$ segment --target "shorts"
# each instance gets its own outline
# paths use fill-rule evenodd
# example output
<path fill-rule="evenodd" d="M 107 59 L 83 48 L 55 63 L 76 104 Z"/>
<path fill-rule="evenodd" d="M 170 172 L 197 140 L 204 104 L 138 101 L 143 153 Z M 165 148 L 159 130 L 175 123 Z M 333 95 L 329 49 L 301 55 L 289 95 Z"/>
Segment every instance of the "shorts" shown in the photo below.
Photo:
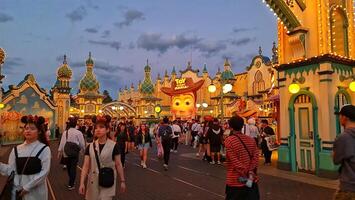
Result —
<path fill-rule="evenodd" d="M 210 150 L 210 152 L 217 153 L 219 153 L 221 150 L 221 145 L 211 145 Z"/>
<path fill-rule="evenodd" d="M 139 144 L 138 147 L 139 150 L 148 149 L 149 149 L 150 145 L 149 143 L 144 143 L 146 144 Z"/>
<path fill-rule="evenodd" d="M 199 143 L 202 144 L 208 144 L 208 139 L 206 137 L 202 136 L 199 138 Z"/>

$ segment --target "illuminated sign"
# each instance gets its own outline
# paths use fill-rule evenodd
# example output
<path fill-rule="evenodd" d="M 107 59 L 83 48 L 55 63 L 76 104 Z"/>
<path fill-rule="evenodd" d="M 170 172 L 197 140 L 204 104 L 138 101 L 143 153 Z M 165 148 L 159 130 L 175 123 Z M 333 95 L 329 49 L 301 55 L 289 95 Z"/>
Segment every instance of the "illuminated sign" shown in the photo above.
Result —
<path fill-rule="evenodd" d="M 186 82 L 186 78 L 182 78 L 180 79 L 175 79 L 176 84 L 175 89 L 176 90 L 185 89 L 189 87 L 185 84 Z"/>
<path fill-rule="evenodd" d="M 161 108 L 160 105 L 157 105 L 154 109 L 156 113 L 160 113 L 161 112 Z"/>

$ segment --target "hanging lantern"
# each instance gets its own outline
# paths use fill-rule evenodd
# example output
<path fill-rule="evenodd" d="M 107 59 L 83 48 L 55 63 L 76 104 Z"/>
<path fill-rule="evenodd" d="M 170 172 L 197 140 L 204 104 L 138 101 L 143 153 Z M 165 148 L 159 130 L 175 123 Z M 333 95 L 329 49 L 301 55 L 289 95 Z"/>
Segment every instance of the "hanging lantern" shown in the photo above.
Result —
<path fill-rule="evenodd" d="M 212 82 L 212 84 L 208 86 L 208 90 L 210 93 L 214 93 L 216 91 L 216 87 Z"/>
<path fill-rule="evenodd" d="M 231 84 L 228 83 L 224 85 L 223 88 L 223 93 L 227 93 L 231 91 L 232 91 L 233 87 Z"/>

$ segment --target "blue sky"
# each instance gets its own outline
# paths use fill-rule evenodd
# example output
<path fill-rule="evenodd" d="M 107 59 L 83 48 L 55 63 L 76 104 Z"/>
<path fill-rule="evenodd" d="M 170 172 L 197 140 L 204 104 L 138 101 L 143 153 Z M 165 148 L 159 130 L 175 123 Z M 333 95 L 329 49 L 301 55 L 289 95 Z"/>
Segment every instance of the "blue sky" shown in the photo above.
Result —
<path fill-rule="evenodd" d="M 264 55 L 271 56 L 272 42 L 276 40 L 276 19 L 271 11 L 259 0 L 107 0 L 103 1 L 53 0 L 16 0 L 1 0 L 0 17 L 0 46 L 6 50 L 8 58 L 5 62 L 3 71 L 6 76 L 4 83 L 6 88 L 8 84 L 16 84 L 23 79 L 26 74 L 33 73 L 41 86 L 49 90 L 55 81 L 55 74 L 57 67 L 61 65 L 63 55 L 67 54 L 69 64 L 73 70 L 72 94 L 77 92 L 77 85 L 85 70 L 85 61 L 90 50 L 96 63 L 95 73 L 101 84 L 100 90 L 107 89 L 115 99 L 118 89 L 132 83 L 137 84 L 144 76 L 143 69 L 147 58 L 152 67 L 152 74 L 154 81 L 158 73 L 163 75 L 166 68 L 170 74 L 173 65 L 179 70 L 185 69 L 188 61 L 192 59 L 193 68 L 201 68 L 206 62 L 208 71 L 214 75 L 218 67 L 222 68 L 224 57 L 231 59 L 234 72 L 241 72 L 250 64 L 252 57 L 258 54 L 258 47 L 262 46 Z"/>

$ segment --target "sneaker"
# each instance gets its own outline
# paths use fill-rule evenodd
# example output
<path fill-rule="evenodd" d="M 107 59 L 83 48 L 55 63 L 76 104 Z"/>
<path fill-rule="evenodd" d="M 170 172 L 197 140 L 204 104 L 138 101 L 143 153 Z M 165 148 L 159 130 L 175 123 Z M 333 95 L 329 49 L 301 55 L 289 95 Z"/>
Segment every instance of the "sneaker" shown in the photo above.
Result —
<path fill-rule="evenodd" d="M 216 163 L 219 165 L 221 165 L 221 162 L 219 161 Z"/>
<path fill-rule="evenodd" d="M 215 161 L 213 161 L 211 162 L 209 163 L 213 165 L 215 164 Z"/>
<path fill-rule="evenodd" d="M 169 170 L 168 169 L 168 165 L 166 164 L 163 165 L 165 171 Z"/>
<path fill-rule="evenodd" d="M 172 148 L 170 151 L 171 152 L 173 152 Z"/>
<path fill-rule="evenodd" d="M 142 167 L 144 163 L 142 160 L 140 164 Z"/>
<path fill-rule="evenodd" d="M 70 186 L 68 185 L 67 187 L 69 191 L 71 191 L 75 189 L 75 187 L 74 186 Z"/>
<path fill-rule="evenodd" d="M 65 165 L 63 165 L 63 169 L 67 169 L 67 166 Z"/>
<path fill-rule="evenodd" d="M 196 153 L 196 157 L 199 157 L 201 155 L 198 153 Z"/>
<path fill-rule="evenodd" d="M 174 153 L 177 153 L 179 151 L 175 150 L 174 149 Z"/>
<path fill-rule="evenodd" d="M 142 164 L 143 169 L 146 169 L 147 167 L 145 163 Z"/>

